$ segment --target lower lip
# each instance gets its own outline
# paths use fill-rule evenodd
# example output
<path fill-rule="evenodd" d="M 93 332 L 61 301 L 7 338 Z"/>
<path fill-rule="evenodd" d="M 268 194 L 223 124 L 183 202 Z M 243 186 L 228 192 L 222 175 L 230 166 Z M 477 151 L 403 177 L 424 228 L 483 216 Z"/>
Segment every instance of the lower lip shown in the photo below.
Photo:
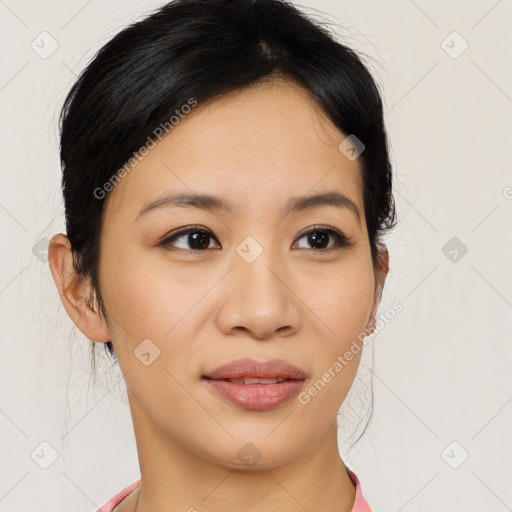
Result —
<path fill-rule="evenodd" d="M 272 384 L 245 384 L 235 383 L 224 380 L 219 380 L 205 379 L 208 384 L 218 395 L 243 408 L 253 410 L 267 410 L 276 407 L 285 402 L 298 393 L 305 380 L 291 380 L 280 383 Z"/>

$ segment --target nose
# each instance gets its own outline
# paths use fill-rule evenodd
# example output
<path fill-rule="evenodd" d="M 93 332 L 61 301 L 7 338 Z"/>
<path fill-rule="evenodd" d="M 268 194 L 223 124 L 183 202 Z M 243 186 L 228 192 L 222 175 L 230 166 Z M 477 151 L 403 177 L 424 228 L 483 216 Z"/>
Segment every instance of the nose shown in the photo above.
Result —
<path fill-rule="evenodd" d="M 249 263 L 235 253 L 233 262 L 235 267 L 228 273 L 229 279 L 224 289 L 221 304 L 217 310 L 217 323 L 222 332 L 227 335 L 244 334 L 259 340 L 266 340 L 280 336 L 289 336 L 299 330 L 301 321 L 300 306 L 301 302 L 298 296 L 298 290 L 294 290 L 291 274 L 287 272 L 284 265 L 268 251 L 264 251 L 255 261 Z"/>

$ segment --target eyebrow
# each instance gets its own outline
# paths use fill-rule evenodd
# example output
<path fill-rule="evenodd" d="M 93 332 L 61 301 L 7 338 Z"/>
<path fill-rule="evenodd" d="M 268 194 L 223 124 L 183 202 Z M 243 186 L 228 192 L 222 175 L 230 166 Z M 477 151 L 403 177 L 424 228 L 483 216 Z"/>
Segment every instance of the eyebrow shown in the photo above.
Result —
<path fill-rule="evenodd" d="M 235 206 L 233 203 L 222 198 L 214 195 L 204 193 L 184 192 L 167 194 L 146 203 L 137 215 L 136 220 L 150 211 L 163 208 L 180 207 L 189 207 L 213 211 L 226 211 L 230 213 L 234 212 Z M 322 206 L 332 206 L 347 209 L 353 213 L 359 223 L 361 222 L 360 213 L 356 204 L 347 196 L 337 191 L 328 191 L 326 192 L 309 195 L 295 196 L 291 197 L 282 212 L 283 216 L 287 215 L 292 212 L 296 212 Z"/>

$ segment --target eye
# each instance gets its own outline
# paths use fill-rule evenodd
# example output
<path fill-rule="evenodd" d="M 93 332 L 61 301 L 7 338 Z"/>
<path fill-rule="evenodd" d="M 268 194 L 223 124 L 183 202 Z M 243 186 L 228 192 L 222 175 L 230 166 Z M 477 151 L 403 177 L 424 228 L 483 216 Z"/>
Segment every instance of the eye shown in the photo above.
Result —
<path fill-rule="evenodd" d="M 203 229 L 197 225 L 183 229 L 181 229 L 167 237 L 158 244 L 158 246 L 171 249 L 175 247 L 179 249 L 184 250 L 199 252 L 209 249 L 211 240 L 215 238 L 210 231 Z M 184 239 L 181 242 L 180 239 Z"/>
<path fill-rule="evenodd" d="M 320 251 L 331 250 L 333 249 L 347 247 L 354 245 L 350 238 L 339 231 L 337 229 L 325 226 L 318 226 L 314 226 L 302 235 L 299 240 L 303 238 L 307 238 L 307 242 L 313 246 L 311 250 Z M 329 246 L 329 237 L 334 238 L 334 243 Z M 303 246 L 298 248 L 304 248 Z"/>
<path fill-rule="evenodd" d="M 168 236 L 157 245 L 170 250 L 173 248 L 193 252 L 199 252 L 211 249 L 210 242 L 216 239 L 210 231 L 198 226 L 190 226 L 192 227 L 182 228 Z M 312 248 L 304 247 L 298 247 L 309 249 L 316 251 L 323 251 L 346 247 L 354 245 L 350 238 L 334 228 L 316 225 L 311 228 L 300 236 L 299 240 L 306 238 L 308 243 L 312 245 Z M 333 244 L 328 243 L 333 240 Z"/>

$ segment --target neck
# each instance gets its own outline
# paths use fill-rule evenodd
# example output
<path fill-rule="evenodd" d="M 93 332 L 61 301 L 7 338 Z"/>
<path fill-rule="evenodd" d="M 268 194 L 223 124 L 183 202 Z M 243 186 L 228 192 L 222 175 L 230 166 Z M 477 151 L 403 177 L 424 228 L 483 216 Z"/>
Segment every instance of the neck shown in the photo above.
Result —
<path fill-rule="evenodd" d="M 252 469 L 235 469 L 216 464 L 196 455 L 145 418 L 134 402 L 130 401 L 141 471 L 141 485 L 116 508 L 116 512 L 168 512 L 172 511 L 231 512 L 262 512 L 270 510 L 289 512 L 300 510 L 322 510 L 326 512 L 351 512 L 355 498 L 355 489 L 339 453 L 335 419 L 320 441 L 289 463 L 275 468 L 258 470 Z"/>

